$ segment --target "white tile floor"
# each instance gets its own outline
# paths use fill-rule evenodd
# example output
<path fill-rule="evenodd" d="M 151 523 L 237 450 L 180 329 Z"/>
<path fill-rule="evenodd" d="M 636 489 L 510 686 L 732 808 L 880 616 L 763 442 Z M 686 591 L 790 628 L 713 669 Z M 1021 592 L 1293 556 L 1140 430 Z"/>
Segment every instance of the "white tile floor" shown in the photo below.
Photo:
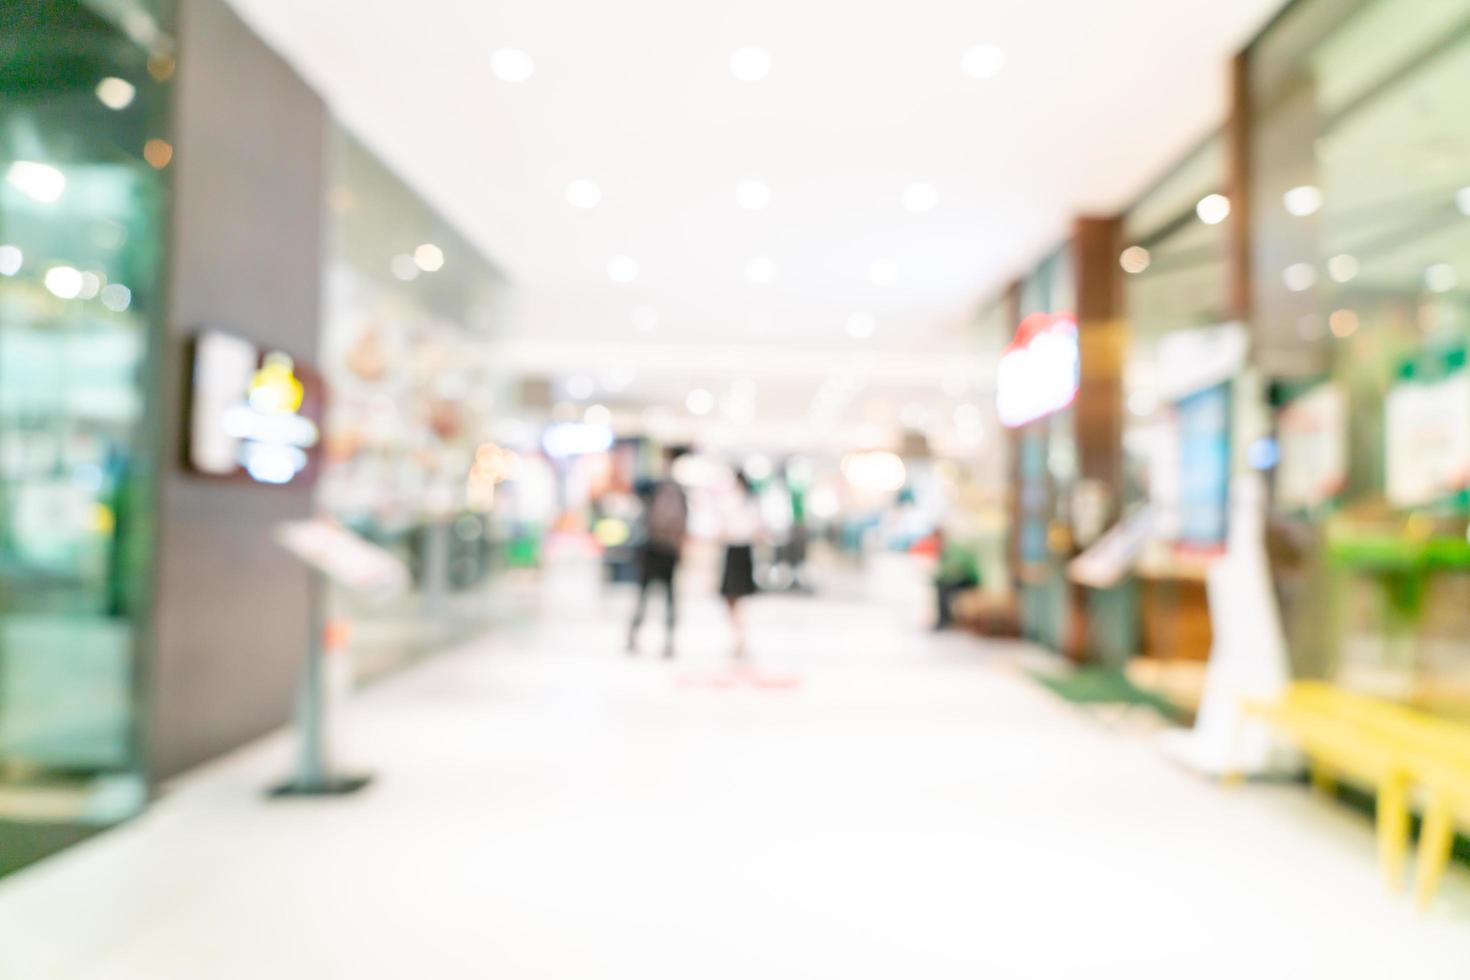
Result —
<path fill-rule="evenodd" d="M 0 976 L 7 980 L 248 980 L 419 978 L 777 978 L 1268 977 L 1470 978 L 1470 880 L 1457 870 L 1428 916 L 1379 888 L 1368 821 L 1296 787 L 1219 788 L 1164 763 L 1137 724 L 1111 727 L 1056 701 L 1022 674 L 1012 650 L 962 637 L 929 637 L 895 609 L 850 601 L 761 598 L 753 608 L 754 648 L 767 681 L 800 681 L 799 687 L 720 686 L 721 625 L 712 602 L 690 603 L 680 663 L 620 655 L 622 593 L 579 616 L 573 607 L 430 663 L 359 696 L 348 719 L 352 756 L 377 770 L 377 784 L 357 799 L 267 802 L 259 791 L 283 770 L 290 743 L 272 738 L 186 779 L 144 818 L 0 884 Z"/>

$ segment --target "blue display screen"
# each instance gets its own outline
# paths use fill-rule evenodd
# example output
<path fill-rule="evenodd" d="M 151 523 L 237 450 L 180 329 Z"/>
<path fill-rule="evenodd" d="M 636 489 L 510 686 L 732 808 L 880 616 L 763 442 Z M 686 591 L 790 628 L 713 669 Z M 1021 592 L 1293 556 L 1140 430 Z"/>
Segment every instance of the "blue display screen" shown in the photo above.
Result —
<path fill-rule="evenodd" d="M 1190 395 L 1179 401 L 1176 406 L 1180 438 L 1181 485 L 1180 496 L 1180 544 L 1189 548 L 1212 549 L 1222 547 L 1226 542 L 1230 472 L 1230 421 L 1231 385 L 1226 382 Z"/>

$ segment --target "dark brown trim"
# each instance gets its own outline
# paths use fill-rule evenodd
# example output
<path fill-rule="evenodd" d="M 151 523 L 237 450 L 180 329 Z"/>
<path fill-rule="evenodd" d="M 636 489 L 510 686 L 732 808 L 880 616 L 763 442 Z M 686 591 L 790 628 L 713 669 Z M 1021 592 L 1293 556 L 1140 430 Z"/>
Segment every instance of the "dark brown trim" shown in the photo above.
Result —
<path fill-rule="evenodd" d="M 1231 62 L 1229 72 L 1229 112 L 1225 129 L 1226 145 L 1226 193 L 1231 205 L 1226 234 L 1227 310 L 1232 319 L 1249 324 L 1254 309 L 1252 270 L 1252 230 L 1251 209 L 1253 162 L 1252 130 L 1254 121 L 1250 84 L 1250 60 L 1248 51 L 1238 54 Z"/>

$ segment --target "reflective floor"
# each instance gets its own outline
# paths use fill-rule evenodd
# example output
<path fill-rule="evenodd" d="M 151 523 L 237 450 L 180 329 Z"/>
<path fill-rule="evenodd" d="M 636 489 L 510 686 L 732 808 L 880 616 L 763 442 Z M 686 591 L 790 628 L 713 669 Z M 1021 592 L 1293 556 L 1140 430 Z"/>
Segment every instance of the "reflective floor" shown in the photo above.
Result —
<path fill-rule="evenodd" d="M 1092 716 L 1055 699 L 1024 673 L 1034 653 L 1017 646 L 925 632 L 919 589 L 848 590 L 841 598 L 760 597 L 751 608 L 753 671 L 729 671 L 722 611 L 690 583 L 677 661 L 659 661 L 656 608 L 639 659 L 620 652 L 631 594 L 583 584 L 546 597 L 540 614 L 359 694 L 344 721 L 347 759 L 376 771 L 375 785 L 350 800 L 267 802 L 260 791 L 285 770 L 291 743 L 271 738 L 186 779 L 143 818 L 0 884 L 0 976 L 8 980 L 259 980 L 267 978 L 571 978 L 1378 977 L 1389 963 L 1403 976 L 1456 978 L 1470 961 L 1470 877 L 1457 869 L 1427 916 L 1379 888 L 1369 820 L 1293 785 L 1223 789 L 1175 768 L 1156 754 L 1147 717 Z"/>

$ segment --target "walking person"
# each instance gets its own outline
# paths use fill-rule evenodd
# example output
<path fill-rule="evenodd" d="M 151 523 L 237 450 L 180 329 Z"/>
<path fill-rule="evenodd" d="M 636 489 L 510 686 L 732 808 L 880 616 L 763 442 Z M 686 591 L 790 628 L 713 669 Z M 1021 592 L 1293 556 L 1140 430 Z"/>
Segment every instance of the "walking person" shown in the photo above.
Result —
<path fill-rule="evenodd" d="M 724 528 L 725 553 L 720 592 L 727 606 L 734 642 L 734 657 L 742 661 L 747 656 L 747 635 L 742 599 L 758 591 L 754 576 L 753 547 L 761 532 L 762 522 L 754 486 L 743 472 L 736 470 L 736 496 L 725 513 Z"/>
<path fill-rule="evenodd" d="M 673 478 L 673 464 L 685 451 L 681 448 L 670 448 L 666 453 L 666 468 L 664 477 L 652 485 L 645 496 L 643 517 L 637 552 L 639 591 L 635 613 L 629 629 L 627 648 L 629 654 L 637 654 L 637 637 L 644 618 L 651 586 L 657 585 L 664 589 L 666 618 L 665 658 L 673 658 L 675 651 L 676 598 L 675 579 L 687 531 L 688 503 L 684 488 Z"/>

